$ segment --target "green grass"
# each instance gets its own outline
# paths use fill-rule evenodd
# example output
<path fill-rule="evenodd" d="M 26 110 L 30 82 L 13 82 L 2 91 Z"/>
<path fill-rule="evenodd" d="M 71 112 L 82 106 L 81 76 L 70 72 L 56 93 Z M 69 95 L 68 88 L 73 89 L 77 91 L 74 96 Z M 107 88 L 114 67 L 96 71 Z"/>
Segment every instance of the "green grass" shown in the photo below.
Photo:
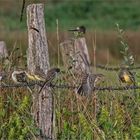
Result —
<path fill-rule="evenodd" d="M 104 140 L 108 139 L 113 140 L 127 140 L 131 139 L 140 140 L 140 121 L 139 117 L 140 113 L 140 101 L 139 90 L 137 90 L 136 94 L 133 94 L 133 90 L 119 91 L 99 91 L 95 93 L 89 98 L 82 97 L 77 95 L 74 90 L 62 89 L 56 89 L 53 93 L 55 101 L 56 124 L 55 131 L 58 140 L 72 139 L 71 140 L 79 139 L 78 140 Z M 22 88 L 17 89 L 13 88 L 14 89 L 6 89 L 1 92 L 0 103 L 0 137 L 8 140 L 14 139 L 18 139 L 22 140 L 27 139 L 35 139 L 35 136 L 39 134 L 39 131 L 35 124 L 31 115 L 31 109 L 32 99 L 27 90 Z M 97 69 L 98 73 L 104 73 L 105 77 L 105 83 L 101 84 L 101 86 L 122 86 L 118 80 L 117 72 L 113 72 L 101 70 Z M 62 75 L 58 77 L 62 80 L 63 76 Z M 95 108 L 96 110 L 96 116 L 95 113 Z"/>
<path fill-rule="evenodd" d="M 140 139 L 140 107 L 140 97 L 139 95 L 140 91 L 137 89 L 135 95 L 133 90 L 115 91 L 96 91 L 96 97 L 95 92 L 88 98 L 81 96 L 76 94 L 75 89 L 54 89 L 53 93 L 55 101 L 55 108 L 56 122 L 55 131 L 57 139 L 60 140 L 70 139 L 71 140 L 107 140 L 105 139 L 114 140 L 127 140 L 131 139 L 138 140 Z M 39 130 L 36 126 L 33 120 L 31 113 L 32 97 L 26 88 L 14 88 L 10 89 L 3 89 L 0 93 L 0 139 L 12 140 L 17 139 L 22 140 L 27 139 L 31 139 L 35 140 L 35 136 L 39 135 Z M 97 73 L 103 73 L 105 76 L 105 82 L 99 86 L 114 86 L 112 87 L 125 86 L 119 82 L 118 77 L 118 72 L 101 70 L 97 69 Z M 16 66 L 21 66 L 27 69 L 24 65 L 27 61 L 22 58 L 15 61 L 15 58 L 19 55 L 21 50 L 16 50 L 11 58 L 13 61 L 12 69 Z M 69 80 L 69 84 L 72 84 L 71 79 L 74 78 L 67 74 L 63 74 L 58 76 L 58 81 L 62 83 L 67 83 Z M 8 73 L 6 64 L 1 63 L 0 67 Z M 140 80 L 138 76 L 140 72 L 138 69 L 136 79 L 138 84 Z M 11 79 L 4 82 L 12 83 Z M 78 83 L 80 79 L 76 79 L 75 82 Z M 63 69 L 67 69 L 62 66 L 61 67 Z"/>

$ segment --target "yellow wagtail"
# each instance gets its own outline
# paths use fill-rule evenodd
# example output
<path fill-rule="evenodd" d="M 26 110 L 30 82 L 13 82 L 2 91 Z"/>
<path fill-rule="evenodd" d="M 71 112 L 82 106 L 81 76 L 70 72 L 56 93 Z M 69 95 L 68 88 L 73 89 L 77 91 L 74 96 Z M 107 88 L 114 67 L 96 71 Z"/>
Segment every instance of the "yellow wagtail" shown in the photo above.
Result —
<path fill-rule="evenodd" d="M 133 73 L 130 71 L 126 69 L 121 69 L 119 73 L 119 78 L 122 83 L 126 83 L 127 85 L 131 85 L 135 83 L 135 79 Z"/>

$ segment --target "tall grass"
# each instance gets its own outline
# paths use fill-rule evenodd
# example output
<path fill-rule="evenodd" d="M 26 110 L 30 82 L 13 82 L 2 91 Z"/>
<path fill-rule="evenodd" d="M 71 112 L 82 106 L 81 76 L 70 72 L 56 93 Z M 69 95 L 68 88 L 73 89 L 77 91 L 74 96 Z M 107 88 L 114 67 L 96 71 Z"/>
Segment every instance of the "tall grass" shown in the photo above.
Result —
<path fill-rule="evenodd" d="M 139 118 L 140 112 L 139 105 L 140 107 L 140 100 L 139 91 L 138 89 L 135 96 L 131 90 L 121 91 L 98 91 L 95 98 L 94 93 L 90 98 L 82 97 L 76 94 L 74 90 L 63 89 L 59 89 L 59 95 L 56 88 L 53 93 L 55 100 L 56 123 L 55 130 L 57 139 L 62 140 L 68 139 L 75 140 L 75 139 L 82 140 L 98 140 L 106 139 L 115 140 L 122 139 L 120 140 L 139 139 L 140 137 L 140 132 L 139 128 L 140 126 L 140 122 Z M 11 140 L 12 139 L 35 139 L 35 135 L 39 135 L 39 131 L 35 125 L 33 119 L 31 115 L 31 97 L 27 90 L 22 88 L 21 89 L 17 89 L 8 89 L 2 90 L 0 100 L 0 138 Z M 106 77 L 106 82 L 101 86 L 119 86 L 120 84 L 117 78 L 117 72 L 109 72 L 101 71 Z M 95 102 L 96 103 L 96 115 L 95 113 Z M 100 71 L 97 69 L 98 73 Z M 95 115 L 97 116 L 95 120 Z"/>
<path fill-rule="evenodd" d="M 54 93 L 56 101 L 56 128 L 59 128 L 57 132 L 58 139 L 62 140 L 65 139 L 69 139 L 76 140 L 74 139 L 83 140 L 93 140 L 100 139 L 98 140 L 107 139 L 116 140 L 120 139 L 124 140 L 125 139 L 140 139 L 139 130 L 139 107 L 139 92 L 137 89 L 137 95 L 133 95 L 133 91 L 127 90 L 129 91 L 98 91 L 95 97 L 95 92 L 90 98 L 82 97 L 78 95 L 72 90 L 59 90 L 60 94 Z M 102 71 L 100 71 L 106 75 L 106 82 L 101 86 L 119 86 L 120 84 L 117 78 L 117 73 L 115 72 L 110 73 Z M 96 112 L 95 109 L 95 104 L 96 106 Z M 59 106 L 58 103 L 58 99 L 59 101 Z M 96 120 L 95 118 L 96 115 Z"/>
<path fill-rule="evenodd" d="M 97 46 L 96 51 L 97 63 L 102 63 L 106 64 L 108 60 L 107 59 L 107 55 L 109 55 L 110 60 L 110 64 L 116 64 L 120 63 L 120 60 L 124 58 L 120 55 L 120 52 L 121 46 L 118 39 L 117 31 L 96 31 L 96 44 Z M 1 40 L 3 40 L 6 42 L 9 52 L 12 50 L 13 45 L 15 42 L 16 41 L 19 48 L 21 48 L 25 58 L 26 56 L 26 50 L 28 45 L 27 40 L 27 32 L 16 31 L 8 33 L 9 32 L 1 32 L 0 36 Z M 124 35 L 124 38 L 130 47 L 130 49 L 135 58 L 136 62 L 137 63 L 138 63 L 140 59 L 139 55 L 140 47 L 139 48 L 140 41 L 139 39 L 140 33 L 138 30 L 137 32 L 131 31 L 126 31 Z M 56 64 L 57 62 L 56 57 L 55 57 L 57 54 L 57 43 L 56 32 L 47 32 L 48 41 L 49 45 L 49 51 L 51 64 Z M 87 43 L 89 51 L 90 57 L 91 57 L 91 61 L 94 62 L 93 57 L 93 40 L 94 34 L 91 30 L 90 32 L 87 28 L 86 40 L 87 38 Z M 61 42 L 68 38 L 70 38 L 70 34 L 67 33 L 69 32 L 62 32 L 60 26 L 59 28 L 59 41 Z M 60 61 L 62 65 L 62 61 L 60 59 Z M 17 35 L 18 33 L 18 37 Z"/>
<path fill-rule="evenodd" d="M 30 139 L 34 138 L 35 140 L 35 135 L 38 135 L 39 130 L 38 129 L 35 124 L 31 114 L 31 110 L 32 100 L 30 92 L 25 88 L 17 88 L 19 87 L 11 88 L 10 87 L 4 88 L 0 87 L 0 139 L 11 140 L 20 139 L 18 140 Z M 9 53 L 9 57 L 0 61 L 0 71 L 4 71 L 6 75 L 7 76 L 3 79 L 5 80 L 0 81 L 0 86 L 4 85 L 8 85 L 12 83 L 11 76 L 13 70 L 20 68 L 24 68 L 25 70 L 25 63 L 26 65 L 25 59 L 22 53 L 22 49 L 18 46 L 16 42 L 15 42 Z"/>
<path fill-rule="evenodd" d="M 67 139 L 74 140 L 107 140 L 105 139 L 114 140 L 121 140 L 140 139 L 140 107 L 140 101 L 139 90 L 136 90 L 136 94 L 133 94 L 133 90 L 117 91 L 97 91 L 92 94 L 90 98 L 79 95 L 75 93 L 75 89 L 54 89 L 53 93 L 55 101 L 55 130 L 56 136 L 58 140 L 63 140 Z M 39 130 L 34 123 L 31 112 L 32 97 L 26 88 L 25 89 L 21 88 L 17 89 L 17 88 L 10 89 L 1 89 L 0 96 L 0 139 L 6 139 L 11 140 L 17 139 L 21 140 L 28 139 L 35 139 L 36 136 L 39 135 Z M 25 68 L 26 60 L 25 51 L 28 46 L 20 45 L 25 38 L 26 38 L 26 34 L 21 37 L 21 36 L 12 37 L 17 34 L 13 32 L 12 36 L 8 36 L 7 40 L 11 38 L 11 45 L 14 39 L 17 40 L 16 44 L 10 48 L 12 53 L 10 61 L 10 70 L 13 70 L 15 66 Z M 116 32 L 114 36 L 110 33 L 106 33 L 96 32 L 96 63 L 100 62 L 102 57 L 105 57 L 104 63 L 111 62 L 112 60 L 107 60 L 107 55 L 103 56 L 105 52 L 105 46 L 110 50 L 112 40 L 117 42 Z M 59 37 L 57 38 L 55 33 L 48 33 L 49 48 L 51 64 L 56 65 L 58 62 L 54 56 L 57 56 L 58 38 L 60 38 L 60 42 L 67 38 L 68 34 L 59 32 Z M 105 76 L 105 83 L 102 83 L 101 86 L 122 86 L 118 79 L 118 73 L 96 69 L 96 73 L 103 73 Z M 93 40 L 93 32 L 86 35 L 91 57 L 93 55 L 93 50 L 92 46 Z M 69 75 L 61 75 L 57 78 L 59 82 L 66 83 Z M 0 68 L 4 69 L 8 73 L 7 64 L 3 63 L 0 64 Z M 9 75 L 9 79 L 4 83 L 12 83 L 10 76 Z M 16 59 L 23 51 L 24 52 L 20 59 Z M 98 56 L 99 51 L 104 49 L 104 50 L 100 55 L 101 57 Z M 138 77 L 136 77 L 136 82 L 139 83 Z M 114 48 L 118 51 L 118 57 L 119 55 L 119 49 Z M 62 69 L 65 69 L 61 62 Z M 110 55 L 109 59 L 112 59 L 111 54 Z M 19 47 L 21 49 L 15 49 Z M 139 76 L 139 70 L 138 73 Z"/>

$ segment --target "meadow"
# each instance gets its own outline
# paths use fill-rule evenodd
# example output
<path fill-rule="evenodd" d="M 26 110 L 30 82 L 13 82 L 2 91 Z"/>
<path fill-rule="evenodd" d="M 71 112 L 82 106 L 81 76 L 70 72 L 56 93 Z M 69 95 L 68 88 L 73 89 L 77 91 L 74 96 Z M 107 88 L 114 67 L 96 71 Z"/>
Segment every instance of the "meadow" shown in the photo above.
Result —
<path fill-rule="evenodd" d="M 133 1 L 128 2 L 124 1 L 120 4 L 114 0 L 110 3 L 100 2 L 96 1 L 92 3 L 86 1 L 81 2 L 79 10 L 77 10 L 79 3 L 75 2 L 69 5 L 69 1 L 63 2 L 65 1 L 60 2 L 56 0 L 48 1 L 48 6 L 46 0 L 42 1 L 46 4 L 46 11 L 45 9 L 48 42 L 50 62 L 51 66 L 58 66 L 58 53 L 57 48 L 59 45 L 57 41 L 56 26 L 56 19 L 59 18 L 59 32 L 60 42 L 64 41 L 72 36 L 67 30 L 73 26 L 84 24 L 87 28 L 86 38 L 91 60 L 93 65 L 94 60 L 93 41 L 96 35 L 96 63 L 101 64 L 119 66 L 122 62 L 123 56 L 120 52 L 122 49 L 115 23 L 119 21 L 120 26 L 125 30 L 124 36 L 123 37 L 135 59 L 135 64 L 139 64 L 140 59 L 139 54 L 140 49 L 139 46 L 140 42 L 139 37 L 140 37 L 139 26 L 139 1 L 131 2 Z M 134 90 L 112 91 L 96 91 L 90 98 L 82 97 L 78 97 L 78 99 L 74 89 L 59 89 L 55 88 L 53 92 L 55 103 L 56 126 L 55 129 L 57 140 L 136 140 L 140 140 L 140 93 L 139 89 L 134 92 Z M 31 139 L 35 140 L 35 137 L 39 135 L 39 130 L 35 124 L 31 114 L 32 96 L 30 92 L 24 87 L 18 88 L 8 88 L 4 89 L 0 88 L 0 140 L 27 140 Z M 19 67 L 27 69 L 26 59 L 26 50 L 28 47 L 28 41 L 26 25 L 26 16 L 24 12 L 23 23 L 19 22 L 20 13 L 21 3 L 17 0 L 9 0 L 8 4 L 4 1 L 1 2 L 0 23 L 0 27 L 1 31 L 0 36 L 0 40 L 5 40 L 8 47 L 9 54 L 11 54 L 8 62 L 1 60 L 0 67 L 8 73 L 15 68 Z M 103 73 L 105 76 L 105 82 L 99 86 L 114 86 L 112 87 L 125 86 L 118 79 L 118 71 L 107 71 L 96 68 L 97 73 Z M 58 78 L 58 82 L 68 82 L 62 79 L 67 79 L 67 75 L 60 75 Z M 139 85 L 139 70 L 134 70 L 136 73 L 136 84 Z M 3 82 L 10 84 L 12 83 L 11 78 L 9 73 L 7 80 Z M 60 55 L 60 68 L 65 69 Z M 93 8 L 95 12 L 90 12 Z M 32 0 L 29 3 L 36 2 Z M 96 69 L 93 66 L 91 70 Z M 92 7 L 88 7 L 89 3 Z M 59 12 L 54 12 L 54 9 Z"/>
<path fill-rule="evenodd" d="M 57 139 L 63 140 L 67 139 L 74 140 L 100 140 L 105 139 L 116 140 L 120 139 L 123 140 L 136 139 L 140 139 L 140 132 L 139 128 L 140 123 L 139 116 L 139 107 L 140 103 L 139 102 L 140 98 L 139 94 L 139 90 L 133 91 L 135 90 L 111 91 L 110 90 L 104 91 L 96 91 L 90 98 L 82 97 L 84 96 L 78 97 L 74 89 L 56 89 L 52 91 L 54 96 L 55 102 L 55 106 L 56 122 L 55 131 Z M 28 139 L 35 139 L 35 137 L 39 135 L 39 130 L 35 124 L 31 114 L 32 98 L 31 94 L 26 88 L 22 87 L 20 88 L 12 88 L 1 89 L 0 104 L 0 138 L 3 139 L 13 140 L 17 139 L 21 140 Z M 21 67 L 27 70 L 26 61 L 26 56 L 24 53 L 26 49 L 18 46 L 17 44 L 23 40 L 23 35 L 21 41 L 19 36 L 19 40 L 13 43 L 12 55 L 10 55 L 9 62 L 1 61 L 1 68 L 9 73 L 10 70 Z M 105 76 L 105 82 L 99 86 L 104 87 L 112 86 L 115 87 L 124 86 L 124 84 L 121 84 L 118 78 L 118 71 L 107 71 L 96 68 L 96 72 L 99 73 L 103 73 Z M 54 39 L 50 33 L 49 46 L 51 66 L 56 66 L 58 58 L 52 59 L 54 56 L 58 54 L 55 48 L 53 48 Z M 104 62 L 106 65 L 110 64 L 109 62 L 113 63 L 110 56 L 108 58 L 108 53 L 104 51 L 100 54 L 106 60 L 101 61 L 101 57 L 98 56 L 98 50 L 96 60 L 98 65 L 98 57 L 100 58 L 99 62 Z M 67 83 L 67 79 L 68 75 L 60 75 L 58 78 L 58 83 Z M 9 84 L 12 83 L 10 73 L 8 77 L 4 82 Z M 137 69 L 136 78 L 136 83 L 139 84 L 139 72 Z M 60 65 L 61 69 L 65 70 L 66 69 L 61 61 Z M 120 54 L 120 50 L 118 50 L 118 54 L 123 58 L 123 54 Z M 91 56 L 92 58 L 93 49 L 91 45 Z M 68 35 L 61 34 L 64 39 Z M 116 64 L 122 64 L 119 59 Z M 123 45 L 120 45 L 121 50 Z M 88 42 L 90 38 L 88 38 L 87 41 Z M 92 70 L 95 69 L 93 66 Z M 59 44 L 54 44 L 57 46 Z M 61 57 L 58 59 L 61 60 Z M 90 41 L 92 42 L 92 38 Z M 72 84 L 69 80 L 70 84 Z M 26 40 L 26 33 L 25 38 Z M 50 39 L 53 38 L 53 40 Z"/>

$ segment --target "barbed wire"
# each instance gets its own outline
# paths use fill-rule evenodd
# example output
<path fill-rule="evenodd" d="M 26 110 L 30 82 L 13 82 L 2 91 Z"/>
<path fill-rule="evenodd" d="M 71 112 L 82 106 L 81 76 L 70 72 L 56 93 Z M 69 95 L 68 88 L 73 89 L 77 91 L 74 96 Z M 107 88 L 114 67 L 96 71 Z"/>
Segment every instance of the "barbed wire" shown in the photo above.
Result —
<path fill-rule="evenodd" d="M 103 87 L 99 86 L 101 87 L 94 87 L 93 91 L 94 90 L 107 91 L 112 91 L 119 90 L 117 91 L 124 90 L 129 90 L 140 89 L 140 86 L 136 86 L 132 85 L 134 86 L 120 86 L 112 87 L 114 86 Z M 35 85 L 42 86 L 42 83 L 34 82 L 36 83 L 21 84 L 11 84 L 5 85 L 7 84 L 2 84 L 0 85 L 0 89 L 15 88 L 20 88 L 24 87 L 22 88 L 37 86 Z M 80 87 L 78 86 L 77 86 L 66 84 L 50 84 L 49 87 L 53 88 L 68 89 L 75 89 Z"/>
<path fill-rule="evenodd" d="M 103 91 L 107 90 L 108 91 L 121 90 L 129 90 L 140 89 L 140 86 L 124 86 L 112 87 L 114 86 L 103 87 L 99 86 L 101 87 L 94 87 L 93 90 L 99 90 Z M 63 84 L 64 85 L 51 85 L 51 87 L 58 88 L 63 88 L 74 89 L 80 87 L 78 86 L 67 85 Z"/>
<path fill-rule="evenodd" d="M 128 70 L 133 70 L 140 69 L 140 66 L 128 67 L 119 66 L 117 67 L 109 67 L 104 65 L 98 64 L 97 63 L 96 67 L 102 69 L 109 71 L 117 71 L 124 68 Z"/>
<path fill-rule="evenodd" d="M 19 84 L 0 84 L 0 88 L 2 89 L 7 88 L 16 88 L 27 87 L 31 87 L 36 85 L 38 83 L 30 83 L 26 84 L 23 83 Z"/>

